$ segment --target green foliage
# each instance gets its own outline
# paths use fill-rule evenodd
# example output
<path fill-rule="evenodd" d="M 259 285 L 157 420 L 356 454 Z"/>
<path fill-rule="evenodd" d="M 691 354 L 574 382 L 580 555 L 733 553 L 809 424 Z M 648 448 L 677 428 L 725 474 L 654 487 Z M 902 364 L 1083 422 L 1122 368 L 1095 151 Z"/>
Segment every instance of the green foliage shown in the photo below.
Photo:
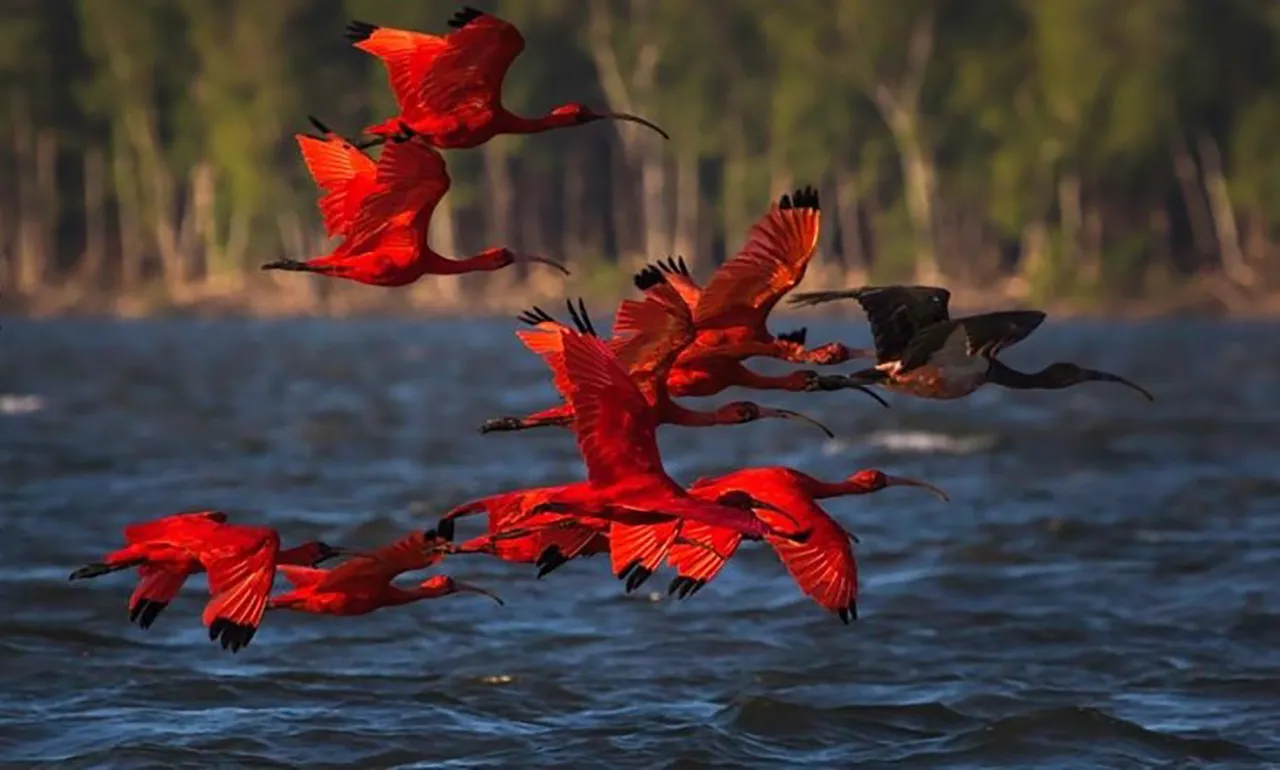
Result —
<path fill-rule="evenodd" d="M 1187 221 L 1209 219 L 1206 193 L 1216 172 L 1200 158 L 1201 147 L 1220 147 L 1227 190 L 1242 232 L 1274 237 L 1280 222 L 1280 4 L 1260 0 L 736 0 L 733 4 L 681 0 L 477 0 L 474 4 L 516 23 L 527 42 L 504 83 L 503 103 L 515 113 L 536 116 L 568 101 L 599 108 L 620 101 L 665 126 L 673 142 L 618 151 L 619 132 L 598 124 L 548 135 L 499 137 L 488 156 L 476 150 L 447 153 L 458 237 L 467 243 L 486 241 L 485 164 L 513 159 L 513 195 L 584 197 L 588 210 L 570 217 L 559 200 L 517 201 L 518 217 L 540 217 L 540 225 L 518 224 L 522 234 L 576 222 L 583 231 L 564 242 L 619 243 L 617 209 L 635 205 L 636 151 L 661 153 L 669 171 L 678 158 L 700 168 L 698 216 L 729 252 L 786 182 L 856 189 L 860 210 L 854 215 L 829 205 L 828 227 L 863 221 L 877 280 L 910 279 L 923 227 L 943 265 L 966 264 L 970 276 L 1019 270 L 1042 299 L 1133 284 L 1135 275 L 1191 273 L 1213 267 L 1217 256 L 1193 247 Z M 185 214 L 199 173 L 212 172 L 214 221 L 198 239 L 234 262 L 219 269 L 253 268 L 242 262 L 284 248 L 288 217 L 316 228 L 315 191 L 297 155 L 293 134 L 314 114 L 349 136 L 396 113 L 384 68 L 377 59 L 352 48 L 341 32 L 349 19 L 443 35 L 455 5 L 404 0 L 0 0 L 6 23 L 0 28 L 0 148 L 42 131 L 56 133 L 62 210 L 75 212 L 85 199 L 78 168 L 87 149 L 105 153 L 111 176 L 110 207 L 143 222 L 137 228 Z M 1043 259 L 993 267 L 952 247 L 952 231 L 981 232 L 987 254 L 1016 251 L 1029 232 L 1043 233 Z M 930 230 L 903 160 L 912 153 L 929 166 L 939 221 Z M 1100 241 L 1085 235 L 1063 194 L 1063 179 L 1078 180 L 1084 219 L 1097 222 Z M 602 288 L 626 281 L 602 254 L 587 281 Z M 1271 241 L 1246 238 L 1244 257 L 1265 273 Z M 31 168 L 23 149 L 0 159 L 6 177 Z M 1154 244 L 1151 222 L 1164 216 L 1172 225 L 1168 243 Z M 74 255 L 83 239 L 73 226 L 58 247 Z M 570 163 L 584 163 L 590 183 L 566 179 Z M 17 204 L 0 193 L 0 219 Z M 219 251 L 239 239 L 252 245 Z"/>

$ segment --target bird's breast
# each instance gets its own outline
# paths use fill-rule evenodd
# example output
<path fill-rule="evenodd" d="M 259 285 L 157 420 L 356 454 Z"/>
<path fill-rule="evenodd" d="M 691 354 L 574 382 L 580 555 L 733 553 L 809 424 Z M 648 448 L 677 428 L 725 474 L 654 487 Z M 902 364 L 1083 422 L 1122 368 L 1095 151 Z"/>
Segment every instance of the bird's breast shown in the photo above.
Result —
<path fill-rule="evenodd" d="M 892 369 L 890 379 L 885 385 L 886 389 L 897 392 L 924 398 L 939 399 L 953 399 L 967 396 L 982 384 L 989 364 L 985 359 L 978 359 L 978 366 L 967 362 L 944 366 L 931 363 L 913 369 L 904 373 Z"/>

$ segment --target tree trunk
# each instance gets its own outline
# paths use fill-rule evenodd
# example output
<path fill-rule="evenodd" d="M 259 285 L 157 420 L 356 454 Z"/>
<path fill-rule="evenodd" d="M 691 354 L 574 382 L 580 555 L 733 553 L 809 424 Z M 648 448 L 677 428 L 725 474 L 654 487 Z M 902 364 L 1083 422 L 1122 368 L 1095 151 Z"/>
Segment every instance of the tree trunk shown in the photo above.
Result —
<path fill-rule="evenodd" d="M 635 61 L 625 69 L 631 76 L 626 77 L 614 46 L 615 20 L 607 2 L 589 3 L 588 49 L 599 74 L 601 88 L 612 111 L 639 113 L 656 120 L 655 101 L 656 73 L 661 53 L 660 32 L 655 29 L 651 16 L 656 10 L 655 0 L 629 0 L 628 24 L 630 37 L 639 43 Z M 635 219 L 641 229 L 637 241 L 642 254 L 628 254 L 620 248 L 623 264 L 640 262 L 669 251 L 671 242 L 671 227 L 664 187 L 666 173 L 663 149 L 649 133 L 627 122 L 614 121 L 627 166 L 639 170 L 640 186 Z"/>
<path fill-rule="evenodd" d="M 1178 182 L 1192 237 L 1198 267 L 1202 267 L 1215 251 L 1212 215 L 1204 194 L 1197 165 L 1181 132 L 1175 132 L 1171 144 L 1171 155 L 1176 178 Z"/>
<path fill-rule="evenodd" d="M 1069 270 L 1075 271 L 1083 268 L 1081 252 L 1084 222 L 1084 217 L 1081 188 L 1082 184 L 1078 174 L 1066 170 L 1060 178 L 1058 186 L 1061 250 L 1062 254 L 1061 265 Z"/>
<path fill-rule="evenodd" d="M 697 154 L 689 149 L 680 153 L 676 162 L 676 218 L 675 235 L 672 246 L 673 252 L 695 262 L 699 254 L 698 234 L 700 198 L 699 160 Z"/>
<path fill-rule="evenodd" d="M 839 229 L 842 260 L 846 271 L 860 271 L 865 275 L 869 275 L 872 267 L 865 245 L 863 226 L 860 215 L 861 199 L 856 175 L 847 164 L 837 164 L 834 171 L 836 195 L 834 208 Z"/>
<path fill-rule="evenodd" d="M 86 151 L 83 158 L 84 170 L 84 209 L 85 249 L 79 270 L 80 280 L 98 290 L 103 289 L 102 277 L 106 262 L 107 237 L 107 186 L 105 161 L 103 151 L 98 147 L 92 147 Z"/>
<path fill-rule="evenodd" d="M 127 293 L 138 289 L 145 275 L 146 255 L 143 250 L 140 205 L 137 187 L 137 165 L 131 153 L 127 151 L 123 138 L 117 135 L 114 139 L 112 150 L 112 162 L 120 243 L 120 259 L 119 278 L 121 289 Z"/>
<path fill-rule="evenodd" d="M 1254 271 L 1247 261 L 1241 247 L 1238 228 L 1227 182 L 1225 176 L 1217 143 L 1211 136 L 1204 134 L 1199 139 L 1198 146 L 1205 182 L 1205 188 L 1213 217 L 1218 243 L 1218 249 L 1225 275 L 1236 284 L 1249 287 L 1257 280 Z"/>

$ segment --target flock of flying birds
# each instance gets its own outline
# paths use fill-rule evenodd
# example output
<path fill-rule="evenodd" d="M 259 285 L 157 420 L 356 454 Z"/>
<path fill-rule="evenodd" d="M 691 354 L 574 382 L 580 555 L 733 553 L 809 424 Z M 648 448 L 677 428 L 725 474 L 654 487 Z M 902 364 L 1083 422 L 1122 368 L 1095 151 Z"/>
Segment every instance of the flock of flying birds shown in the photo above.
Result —
<path fill-rule="evenodd" d="M 696 593 L 717 575 L 744 540 L 762 540 L 773 549 L 802 592 L 847 624 L 857 616 L 858 576 L 851 534 L 819 506 L 818 500 L 909 485 L 948 498 L 931 484 L 864 468 L 842 480 L 824 481 L 785 466 L 746 468 L 683 486 L 665 473 L 654 434 L 660 424 L 711 427 L 773 418 L 804 421 L 833 436 L 826 427 L 799 412 L 739 400 L 705 412 L 688 408 L 675 398 L 711 396 L 729 387 L 794 392 L 860 390 L 888 406 L 869 386 L 921 398 L 956 399 L 988 383 L 1019 389 L 1059 389 L 1094 380 L 1121 383 L 1152 399 L 1148 391 L 1116 375 L 1061 362 L 1028 374 L 1003 365 L 996 354 L 1034 332 L 1046 314 L 1027 310 L 950 318 L 947 289 L 922 286 L 888 286 L 792 294 L 789 303 L 803 306 L 853 298 L 867 314 L 875 350 L 852 349 L 836 341 L 808 348 L 805 329 L 774 335 L 765 326 L 771 310 L 800 283 L 817 244 L 821 217 L 818 193 L 807 186 L 783 197 L 751 228 L 743 248 L 700 287 L 680 257 L 649 264 L 633 277 L 640 296 L 620 302 L 610 339 L 599 337 L 583 301 L 569 302 L 567 324 L 536 307 L 521 315 L 520 341 L 547 364 L 562 403 L 527 416 L 490 419 L 480 429 L 483 434 L 558 425 L 572 430 L 588 473 L 585 480 L 556 486 L 508 491 L 461 504 L 444 514 L 435 527 L 366 553 L 314 541 L 283 550 L 272 528 L 228 523 L 226 513 L 211 511 L 180 513 L 125 528 L 125 546 L 72 573 L 72 580 L 137 568 L 139 581 L 128 603 L 130 621 L 148 629 L 193 573 L 207 572 L 211 597 L 201 617 L 211 639 L 234 653 L 251 641 L 267 609 L 347 616 L 464 591 L 499 597 L 441 574 L 406 588 L 392 583 L 402 573 L 423 570 L 454 554 L 480 554 L 535 566 L 539 579 L 573 559 L 608 552 L 613 574 L 633 592 L 664 564 L 676 572 L 667 592 L 681 599 Z M 356 47 L 383 60 L 401 113 L 364 131 L 375 138 L 357 145 L 312 119 L 321 134 L 296 136 L 308 169 L 323 193 L 319 203 L 328 234 L 344 238 L 333 254 L 306 261 L 281 261 L 264 266 L 387 286 L 406 285 L 425 275 L 498 269 L 522 260 L 561 264 L 495 247 L 462 261 L 441 257 L 426 246 L 429 218 L 450 183 L 439 148 L 471 148 L 500 134 L 531 133 L 608 118 L 632 121 L 662 131 L 644 119 L 567 104 L 536 120 L 512 115 L 499 102 L 504 74 L 525 43 L 512 24 L 467 7 L 448 22 L 455 29 L 444 37 L 352 22 L 346 32 Z M 849 374 L 822 374 L 807 368 L 776 377 L 757 373 L 743 365 L 752 356 L 822 367 L 873 356 L 875 365 Z M 453 537 L 457 518 L 487 512 L 486 533 L 458 543 Z M 271 595 L 277 571 L 293 588 Z M 318 565 L 342 555 L 346 560 L 330 570 Z M 364 150 L 384 145 L 376 162 Z"/>

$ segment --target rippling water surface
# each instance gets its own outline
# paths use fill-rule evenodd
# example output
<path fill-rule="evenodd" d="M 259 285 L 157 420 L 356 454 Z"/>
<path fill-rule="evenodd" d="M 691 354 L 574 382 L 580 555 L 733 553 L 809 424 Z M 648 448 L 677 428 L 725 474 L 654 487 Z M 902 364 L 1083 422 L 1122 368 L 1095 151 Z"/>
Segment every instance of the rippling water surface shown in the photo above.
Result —
<path fill-rule="evenodd" d="M 492 767 L 1266 767 L 1280 761 L 1280 328 L 1263 325 L 1167 322 L 1133 325 L 1053 321 L 1004 357 L 1023 369 L 1068 359 L 1127 374 L 1157 393 L 1154 405 L 1121 388 L 1095 384 L 1057 393 L 1013 393 L 990 387 L 959 403 L 932 403 L 893 396 L 890 411 L 855 393 L 758 395 L 758 400 L 812 412 L 841 434 L 832 442 L 802 425 L 778 422 L 708 430 L 664 428 L 661 439 L 669 470 L 681 481 L 746 465 L 786 464 L 831 480 L 866 466 L 934 481 L 953 496 L 950 505 L 905 488 L 825 505 L 861 538 L 862 618 L 848 628 L 802 597 L 766 547 L 746 547 L 718 580 L 684 603 L 666 599 L 664 574 L 627 596 L 602 558 L 572 563 L 540 582 L 528 567 L 464 556 L 445 562 L 443 571 L 501 592 L 507 606 L 461 595 L 349 619 L 273 613 L 248 649 L 233 658 L 207 641 L 199 622 L 204 581 L 198 578 L 147 633 L 127 623 L 128 573 L 69 584 L 67 573 L 118 545 L 123 524 L 183 509 L 221 508 L 238 521 L 271 523 L 287 542 L 313 538 L 367 548 L 430 525 L 451 504 L 504 489 L 574 480 L 583 473 L 570 433 L 556 429 L 482 436 L 474 429 L 484 418 L 536 409 L 554 396 L 540 363 L 514 340 L 511 321 L 295 321 L 4 322 L 0 338 L 0 592 L 0 765 L 13 766 Z M 810 339 L 866 343 L 865 325 L 854 320 L 811 324 Z"/>

